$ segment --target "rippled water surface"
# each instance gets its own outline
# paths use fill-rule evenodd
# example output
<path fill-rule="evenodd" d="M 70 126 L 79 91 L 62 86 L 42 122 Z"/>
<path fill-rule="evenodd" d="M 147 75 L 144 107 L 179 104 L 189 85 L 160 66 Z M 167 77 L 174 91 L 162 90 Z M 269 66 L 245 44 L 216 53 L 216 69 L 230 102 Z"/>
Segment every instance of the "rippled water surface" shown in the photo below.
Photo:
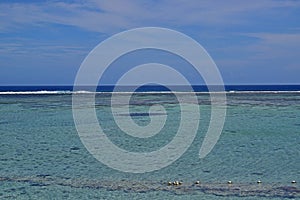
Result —
<path fill-rule="evenodd" d="M 110 168 L 96 160 L 86 149 L 80 140 L 75 127 L 72 114 L 72 94 L 54 94 L 0 95 L 0 198 L 9 199 L 116 199 L 227 199 L 281 199 L 285 198 L 300 199 L 300 93 L 276 93 L 227 93 L 227 115 L 223 131 L 217 144 L 207 157 L 199 159 L 199 150 L 209 123 L 211 106 L 208 94 L 198 93 L 198 105 L 190 103 L 190 93 L 182 93 L 186 103 L 200 108 L 200 125 L 195 140 L 187 151 L 171 165 L 160 170 L 143 174 L 125 173 Z M 149 138 L 135 138 L 128 135 L 118 128 L 111 113 L 110 93 L 96 94 L 96 110 L 99 123 L 110 140 L 121 148 L 131 151 L 140 152 L 147 152 L 159 149 L 170 142 L 175 135 L 180 123 L 180 108 L 176 99 L 172 94 L 149 93 L 137 94 L 132 97 L 130 103 L 130 114 L 118 113 L 119 117 L 131 117 L 135 123 L 141 126 L 151 123 L 150 117 L 167 116 L 166 124 L 159 134 Z M 149 115 L 149 107 L 156 104 L 164 106 L 166 112 L 158 111 Z M 123 106 L 121 101 L 125 94 L 119 93 L 120 102 L 114 106 Z M 173 181 L 181 181 L 181 185 L 173 185 Z M 199 180 L 201 184 L 194 184 Z M 298 183 L 291 183 L 294 179 Z M 229 179 L 233 184 L 228 184 Z"/>

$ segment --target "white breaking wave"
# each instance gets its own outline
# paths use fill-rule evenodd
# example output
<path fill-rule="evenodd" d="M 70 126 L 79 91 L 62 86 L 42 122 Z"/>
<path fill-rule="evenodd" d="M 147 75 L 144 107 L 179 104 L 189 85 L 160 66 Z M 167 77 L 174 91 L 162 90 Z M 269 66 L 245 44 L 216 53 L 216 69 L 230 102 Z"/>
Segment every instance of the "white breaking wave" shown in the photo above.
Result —
<path fill-rule="evenodd" d="M 33 95 L 37 94 L 35 95 L 48 94 L 70 94 L 73 92 L 71 91 L 3 91 L 5 92 L 0 92 L 0 95 Z"/>
<path fill-rule="evenodd" d="M 181 94 L 179 93 L 186 94 L 205 94 L 216 93 L 237 94 L 245 94 L 250 93 L 248 94 L 254 93 L 263 94 L 272 93 L 276 94 L 277 93 L 300 93 L 300 91 L 232 91 L 234 90 L 228 91 L 219 91 L 221 92 L 215 91 L 211 92 L 203 91 L 204 92 L 196 91 L 197 92 L 189 91 L 140 91 L 136 92 L 122 91 L 115 91 L 109 92 L 107 91 L 103 92 L 99 92 L 87 91 L 84 90 L 80 91 L 6 91 L 0 92 L 0 95 L 42 95 L 44 94 L 49 95 L 54 94 L 52 95 L 63 94 L 107 94 L 111 93 L 118 94 L 130 94 L 134 93 L 145 94 L 173 94 L 171 93 L 177 94 Z"/>
<path fill-rule="evenodd" d="M 238 93 L 236 94 L 243 93 L 275 93 L 273 94 L 280 93 L 300 93 L 300 91 L 292 91 L 294 90 L 288 91 L 275 91 L 271 90 L 269 91 L 226 91 L 226 93 Z"/>

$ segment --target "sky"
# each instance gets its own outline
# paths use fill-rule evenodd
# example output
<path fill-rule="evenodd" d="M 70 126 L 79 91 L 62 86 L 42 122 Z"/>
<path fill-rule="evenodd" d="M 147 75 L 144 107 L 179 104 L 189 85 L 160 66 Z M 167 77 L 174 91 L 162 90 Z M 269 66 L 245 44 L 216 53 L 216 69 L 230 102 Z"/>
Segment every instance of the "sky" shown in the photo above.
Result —
<path fill-rule="evenodd" d="M 185 34 L 192 38 L 202 45 L 210 55 L 218 67 L 225 84 L 300 84 L 300 1 L 292 0 L 263 0 L 241 1 L 235 0 L 221 1 L 148 0 L 109 0 L 105 1 L 89 0 L 47 1 L 29 0 L 25 1 L 11 0 L 0 0 L 0 85 L 72 85 L 81 64 L 88 54 L 100 43 L 113 35 L 133 28 L 146 27 L 161 27 L 175 30 Z M 118 74 L 118 67 L 115 67 L 111 75 Z M 137 57 L 132 57 L 127 59 L 137 59 Z"/>

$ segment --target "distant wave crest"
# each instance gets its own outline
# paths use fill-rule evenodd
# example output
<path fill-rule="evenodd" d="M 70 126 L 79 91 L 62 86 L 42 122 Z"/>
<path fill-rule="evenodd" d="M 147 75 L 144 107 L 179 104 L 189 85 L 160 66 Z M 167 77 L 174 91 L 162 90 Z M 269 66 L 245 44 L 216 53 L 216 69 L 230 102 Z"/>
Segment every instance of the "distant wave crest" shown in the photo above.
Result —
<path fill-rule="evenodd" d="M 2 91 L 1 90 L 0 95 L 43 95 L 43 94 L 48 95 L 52 95 L 73 94 L 100 94 L 105 93 L 126 94 L 130 94 L 133 92 L 121 91 L 116 91 L 112 92 L 110 91 L 100 92 L 84 91 L 86 90 L 78 91 L 52 91 L 42 90 L 40 91 Z M 209 92 L 197 91 L 193 92 L 189 91 L 138 91 L 135 93 L 146 94 L 164 94 L 181 93 L 185 94 L 194 93 L 199 94 L 220 93 L 225 93 L 223 92 Z M 300 91 L 243 91 L 232 90 L 228 91 L 225 91 L 226 94 L 249 94 L 254 93 L 252 94 L 258 93 L 256 94 L 263 93 L 261 94 L 274 93 L 272 94 L 281 93 L 300 93 Z"/>
<path fill-rule="evenodd" d="M 0 92 L 0 95 L 33 95 L 50 94 L 72 94 L 72 91 L 3 91 L 5 92 Z"/>

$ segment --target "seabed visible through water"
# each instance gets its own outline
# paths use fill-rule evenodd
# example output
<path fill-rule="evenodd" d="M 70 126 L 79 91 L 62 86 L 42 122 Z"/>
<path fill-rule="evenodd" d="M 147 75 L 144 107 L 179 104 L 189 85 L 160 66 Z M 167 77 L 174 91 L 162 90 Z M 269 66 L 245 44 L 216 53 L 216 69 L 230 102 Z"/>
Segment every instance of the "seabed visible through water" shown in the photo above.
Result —
<path fill-rule="evenodd" d="M 154 191 L 160 191 L 172 193 L 178 195 L 182 195 L 187 194 L 191 195 L 200 193 L 209 194 L 220 196 L 253 197 L 266 197 L 289 198 L 300 198 L 300 189 L 296 183 L 285 184 L 279 183 L 233 183 L 229 182 L 221 183 L 181 182 L 177 185 L 166 182 L 140 181 L 131 181 L 127 180 L 115 181 L 83 179 L 74 179 L 59 177 L 53 177 L 49 175 L 36 175 L 38 176 L 18 177 L 0 177 L 0 184 L 4 182 L 13 182 L 26 183 L 30 186 L 46 187 L 51 185 L 64 186 L 75 188 L 104 189 L 110 191 L 118 191 L 138 193 L 144 193 Z"/>

